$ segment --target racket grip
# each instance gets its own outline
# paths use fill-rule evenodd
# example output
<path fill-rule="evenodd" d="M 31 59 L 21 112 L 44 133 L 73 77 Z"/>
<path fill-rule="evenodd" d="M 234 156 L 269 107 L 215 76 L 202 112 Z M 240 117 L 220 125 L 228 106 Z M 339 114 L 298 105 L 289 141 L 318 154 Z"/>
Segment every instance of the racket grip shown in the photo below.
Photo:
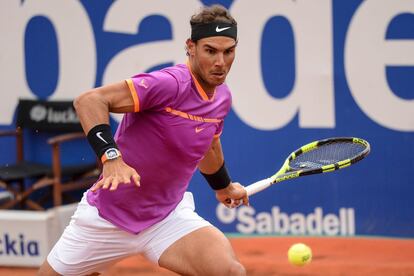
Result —
<path fill-rule="evenodd" d="M 271 178 L 267 178 L 256 182 L 245 187 L 248 196 L 254 195 L 255 194 L 267 188 L 272 185 L 272 180 Z"/>
<path fill-rule="evenodd" d="M 272 179 L 270 178 L 266 178 L 268 179 L 264 179 L 244 187 L 246 191 L 248 196 L 254 195 L 255 194 L 267 188 L 272 185 Z M 226 203 L 231 204 L 235 203 L 234 202 L 234 200 L 229 198 L 227 200 L 226 198 Z M 242 203 L 241 201 L 236 207 L 240 206 Z"/>

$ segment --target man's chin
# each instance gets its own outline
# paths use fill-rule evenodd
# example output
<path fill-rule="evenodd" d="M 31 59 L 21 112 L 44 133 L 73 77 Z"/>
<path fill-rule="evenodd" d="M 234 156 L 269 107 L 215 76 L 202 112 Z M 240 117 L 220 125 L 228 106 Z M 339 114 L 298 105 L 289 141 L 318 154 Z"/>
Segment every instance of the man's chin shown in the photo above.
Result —
<path fill-rule="evenodd" d="M 225 78 L 216 79 L 211 81 L 211 85 L 218 86 L 224 83 L 226 78 L 224 77 Z"/>

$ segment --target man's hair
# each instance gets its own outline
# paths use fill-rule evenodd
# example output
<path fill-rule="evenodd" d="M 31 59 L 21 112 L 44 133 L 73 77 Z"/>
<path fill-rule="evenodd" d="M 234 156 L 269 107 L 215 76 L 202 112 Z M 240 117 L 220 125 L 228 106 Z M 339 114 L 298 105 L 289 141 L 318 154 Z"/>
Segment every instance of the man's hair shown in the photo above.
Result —
<path fill-rule="evenodd" d="M 231 36 L 237 35 L 237 24 L 236 20 L 232 17 L 227 9 L 223 6 L 218 4 L 214 4 L 214 5 L 202 7 L 199 12 L 193 15 L 190 20 L 190 24 L 192 29 L 191 39 L 197 44 L 197 39 L 194 39 L 194 29 L 201 25 L 213 23 L 222 23 L 232 25 L 235 27 L 236 33 L 232 32 Z M 186 55 L 189 56 L 188 48 L 185 45 Z M 221 34 L 226 35 L 226 32 Z"/>
<path fill-rule="evenodd" d="M 221 5 L 217 4 L 209 6 L 207 6 L 202 8 L 199 13 L 195 14 L 191 17 L 190 22 L 191 26 L 198 24 L 203 24 L 216 22 L 227 23 L 234 25 L 238 25 L 237 24 L 236 20 L 232 17 L 227 9 Z"/>

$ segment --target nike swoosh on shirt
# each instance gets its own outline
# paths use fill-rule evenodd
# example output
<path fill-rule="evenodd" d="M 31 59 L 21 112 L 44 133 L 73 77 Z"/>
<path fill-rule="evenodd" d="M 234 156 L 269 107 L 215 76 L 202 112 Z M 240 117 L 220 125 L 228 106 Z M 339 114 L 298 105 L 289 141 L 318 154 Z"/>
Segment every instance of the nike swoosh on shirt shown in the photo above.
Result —
<path fill-rule="evenodd" d="M 98 132 L 97 131 L 96 136 L 105 143 L 108 144 L 108 142 L 101 136 L 102 132 Z"/>
<path fill-rule="evenodd" d="M 230 28 L 232 27 L 230 27 L 219 28 L 219 27 L 218 25 L 216 28 L 216 32 L 221 32 Z"/>
<path fill-rule="evenodd" d="M 147 89 L 148 88 L 148 84 L 146 83 L 145 79 L 141 79 L 141 80 L 138 85 L 143 87 Z"/>
<path fill-rule="evenodd" d="M 195 130 L 196 133 L 198 133 L 202 131 L 203 130 L 205 129 L 203 128 L 196 127 Z"/>

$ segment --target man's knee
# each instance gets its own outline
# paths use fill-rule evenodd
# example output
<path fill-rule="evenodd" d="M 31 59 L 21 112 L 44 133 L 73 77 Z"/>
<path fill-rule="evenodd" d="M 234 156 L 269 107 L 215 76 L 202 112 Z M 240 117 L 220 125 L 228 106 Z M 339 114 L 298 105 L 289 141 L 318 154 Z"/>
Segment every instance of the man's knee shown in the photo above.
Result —
<path fill-rule="evenodd" d="M 243 265 L 237 261 L 234 261 L 230 263 L 229 264 L 226 270 L 228 270 L 223 275 L 241 276 L 245 276 L 246 275 L 246 271 Z"/>
<path fill-rule="evenodd" d="M 45 261 L 41 266 L 38 271 L 37 274 L 37 276 L 58 276 L 61 274 L 59 274 L 51 267 L 47 261 Z"/>
<path fill-rule="evenodd" d="M 60 276 L 60 274 L 55 271 L 54 270 L 46 260 L 41 266 L 38 271 L 37 274 L 37 276 Z M 88 275 L 86 276 L 97 276 L 101 274 L 99 272 L 95 272 Z"/>

